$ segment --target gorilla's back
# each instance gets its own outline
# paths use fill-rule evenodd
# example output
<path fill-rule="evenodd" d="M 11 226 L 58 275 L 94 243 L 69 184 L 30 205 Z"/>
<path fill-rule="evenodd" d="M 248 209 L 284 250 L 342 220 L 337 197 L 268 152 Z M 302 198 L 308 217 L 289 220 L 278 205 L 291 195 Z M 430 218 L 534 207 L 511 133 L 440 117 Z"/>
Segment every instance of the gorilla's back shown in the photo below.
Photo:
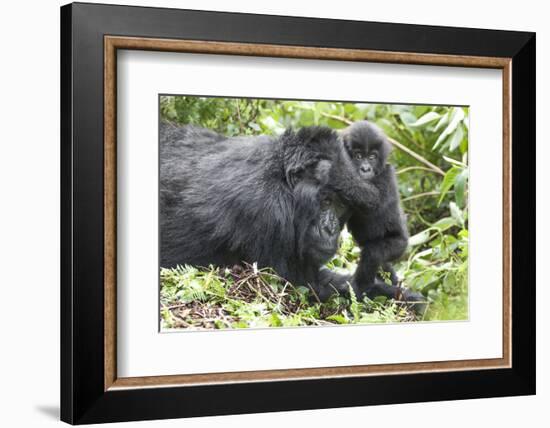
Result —
<path fill-rule="evenodd" d="M 237 264 L 253 255 L 258 258 L 257 237 L 270 232 L 265 230 L 255 230 L 255 225 L 263 224 L 258 217 L 271 211 L 266 205 L 266 190 L 275 200 L 280 187 L 274 183 L 282 182 L 284 175 L 275 161 L 277 140 L 268 136 L 254 137 L 238 137 L 228 138 L 209 130 L 192 126 L 179 127 L 163 122 L 160 129 L 160 234 L 161 241 L 160 263 L 163 268 L 186 264 L 205 266 Z"/>

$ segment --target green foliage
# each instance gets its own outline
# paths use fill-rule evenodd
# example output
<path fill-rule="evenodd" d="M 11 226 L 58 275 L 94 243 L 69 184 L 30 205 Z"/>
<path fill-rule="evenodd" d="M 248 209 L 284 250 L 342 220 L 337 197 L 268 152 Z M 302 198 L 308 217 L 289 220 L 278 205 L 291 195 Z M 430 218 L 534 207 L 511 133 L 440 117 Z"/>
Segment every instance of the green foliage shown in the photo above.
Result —
<path fill-rule="evenodd" d="M 258 270 L 255 265 L 244 267 L 239 267 L 231 270 L 212 267 L 199 269 L 191 266 L 179 266 L 173 269 L 161 269 L 161 320 L 163 329 L 175 329 L 179 328 L 200 329 L 287 327 L 318 325 L 396 322 L 416 320 L 415 315 L 405 307 L 396 303 L 387 305 L 382 302 L 367 300 L 359 301 L 353 292 L 350 299 L 340 296 L 335 296 L 325 303 L 320 303 L 311 289 L 301 286 L 294 286 L 278 276 L 269 269 Z"/>
<path fill-rule="evenodd" d="M 216 131 L 228 136 L 241 135 L 249 135 L 261 132 L 262 128 L 256 122 L 260 114 L 260 110 L 264 101 L 258 100 L 218 98 L 182 97 L 176 96 L 160 96 L 160 112 L 163 119 L 182 124 L 196 124 Z"/>
<path fill-rule="evenodd" d="M 180 124 L 193 124 L 209 128 L 226 135 L 280 134 L 288 127 L 298 128 L 303 126 L 320 125 L 341 129 L 354 121 L 367 119 L 379 125 L 393 142 L 394 147 L 389 161 L 396 167 L 401 197 L 411 236 L 407 253 L 395 266 L 404 286 L 420 291 L 428 298 L 430 305 L 425 316 L 425 320 L 466 319 L 468 315 L 468 144 L 469 112 L 467 107 L 272 100 L 162 96 L 160 100 L 161 119 Z M 249 308 L 247 304 L 226 303 L 239 306 L 239 320 L 229 324 L 233 327 L 250 327 L 253 322 L 272 326 L 309 325 L 319 321 L 343 324 L 358 322 L 382 322 L 411 319 L 410 315 L 400 316 L 407 309 L 396 306 L 395 302 L 359 301 L 352 295 L 351 300 L 344 302 L 343 296 L 335 299 L 340 303 L 326 303 L 341 310 L 326 315 L 325 306 L 308 302 L 309 290 L 298 287 L 294 298 L 302 297 L 304 307 L 294 314 L 279 313 L 262 301 Z M 161 298 L 185 303 L 212 301 L 214 288 L 222 300 L 228 298 L 221 290 L 231 286 L 231 277 L 219 276 L 211 269 L 180 268 L 184 270 L 163 271 Z M 352 272 L 355 268 L 360 252 L 349 233 L 343 230 L 339 252 L 327 265 L 331 268 Z M 166 312 L 164 308 L 161 312 L 166 323 Z M 175 289 L 178 296 L 170 294 Z"/>

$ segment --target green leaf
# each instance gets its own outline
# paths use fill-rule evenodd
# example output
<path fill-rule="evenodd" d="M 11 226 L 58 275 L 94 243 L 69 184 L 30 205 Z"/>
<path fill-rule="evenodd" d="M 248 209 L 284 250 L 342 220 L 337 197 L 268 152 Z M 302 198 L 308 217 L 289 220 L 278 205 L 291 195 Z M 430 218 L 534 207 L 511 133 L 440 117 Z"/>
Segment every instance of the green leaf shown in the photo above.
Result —
<path fill-rule="evenodd" d="M 456 177 L 454 186 L 455 192 L 455 200 L 459 207 L 464 207 L 464 200 L 465 186 L 467 181 L 468 175 L 468 168 L 462 170 L 460 174 Z"/>
<path fill-rule="evenodd" d="M 248 126 L 253 129 L 253 130 L 257 132 L 261 132 L 261 128 L 257 123 L 253 122 L 249 122 Z"/>
<path fill-rule="evenodd" d="M 269 117 L 264 118 L 261 120 L 263 125 L 273 132 L 273 133 L 278 134 L 282 133 L 284 131 L 284 127 L 273 119 L 271 116 L 267 116 Z"/>
<path fill-rule="evenodd" d="M 352 313 L 355 322 L 359 322 L 361 315 L 360 306 L 354 291 L 352 287 L 350 285 L 349 290 L 351 303 L 350 306 L 350 310 Z"/>
<path fill-rule="evenodd" d="M 432 111 L 427 113 L 421 117 L 415 122 L 410 124 L 408 124 L 408 126 L 413 127 L 420 127 L 433 122 L 441 117 L 441 115 L 436 112 Z"/>
<path fill-rule="evenodd" d="M 433 254 L 433 250 L 432 248 L 428 248 L 425 250 L 421 251 L 417 253 L 413 256 L 413 260 L 417 261 L 422 261 L 421 259 L 425 257 L 429 256 Z"/>
<path fill-rule="evenodd" d="M 339 324 L 348 324 L 349 322 L 349 320 L 347 318 L 340 314 L 334 314 L 329 316 L 325 319 L 329 320 L 334 321 Z"/>
<path fill-rule="evenodd" d="M 422 244 L 428 241 L 430 236 L 429 229 L 427 229 L 409 238 L 408 245 L 412 247 L 413 246 L 417 246 Z"/>
<path fill-rule="evenodd" d="M 426 242 L 430 239 L 430 231 L 436 230 L 442 232 L 457 224 L 457 222 L 454 218 L 450 217 L 444 217 L 436 222 L 430 227 L 410 237 L 408 243 L 410 247 L 420 245 Z"/>
<path fill-rule="evenodd" d="M 452 134 L 456 129 L 459 124 L 464 118 L 464 111 L 460 108 L 453 108 L 452 111 L 450 120 L 449 124 L 445 129 L 440 135 L 436 141 L 436 142 L 432 148 L 432 150 L 436 149 L 442 142 L 446 140 L 448 136 Z"/>
<path fill-rule="evenodd" d="M 404 123 L 408 126 L 410 126 L 410 124 L 416 122 L 417 120 L 416 116 L 413 114 L 407 111 L 400 114 L 400 117 L 403 122 Z"/>
<path fill-rule="evenodd" d="M 385 304 L 387 302 L 388 298 L 385 296 L 377 296 L 372 299 L 373 302 L 381 304 Z"/>
<path fill-rule="evenodd" d="M 456 129 L 454 133 L 452 135 L 449 140 L 449 145 L 450 151 L 454 151 L 460 144 L 461 143 L 464 136 L 464 132 L 462 128 L 463 127 L 459 125 Z"/>
<path fill-rule="evenodd" d="M 270 322 L 271 326 L 276 327 L 277 327 L 283 326 L 283 323 L 279 316 L 274 312 L 271 313 L 271 318 Z"/>
<path fill-rule="evenodd" d="M 464 224 L 464 220 L 463 215 L 461 210 L 457 205 L 456 203 L 452 202 L 449 203 L 449 204 L 451 215 L 453 218 L 457 220 L 460 224 Z"/>
<path fill-rule="evenodd" d="M 438 201 L 438 206 L 439 206 L 447 193 L 454 184 L 457 177 L 461 170 L 458 167 L 454 166 L 446 172 L 442 184 L 441 182 L 440 197 Z"/>
<path fill-rule="evenodd" d="M 432 225 L 432 228 L 436 229 L 441 232 L 445 231 L 451 227 L 456 225 L 456 221 L 454 218 L 450 217 L 446 217 L 442 218 Z"/>
<path fill-rule="evenodd" d="M 450 112 L 446 112 L 443 116 L 442 115 L 439 121 L 436 125 L 433 131 L 435 133 L 439 132 L 444 126 L 448 123 L 450 115 Z"/>

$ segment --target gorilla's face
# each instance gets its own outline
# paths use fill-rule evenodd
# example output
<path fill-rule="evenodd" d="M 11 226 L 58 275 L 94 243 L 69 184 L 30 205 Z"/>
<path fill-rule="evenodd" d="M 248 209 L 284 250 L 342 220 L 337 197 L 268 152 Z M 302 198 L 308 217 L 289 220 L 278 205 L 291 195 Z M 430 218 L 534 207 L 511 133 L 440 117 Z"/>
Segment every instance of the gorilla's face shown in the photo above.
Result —
<path fill-rule="evenodd" d="M 310 223 L 306 236 L 308 258 L 320 264 L 324 264 L 331 259 L 338 249 L 338 242 L 341 229 L 341 223 L 340 219 L 345 211 L 344 206 L 335 194 L 322 192 L 319 196 L 318 207 L 318 214 Z"/>
<path fill-rule="evenodd" d="M 360 176 L 367 180 L 371 179 L 380 173 L 383 169 L 391 147 L 385 135 L 377 126 L 366 121 L 361 121 L 354 124 L 342 131 L 342 137 L 345 148 Z"/>

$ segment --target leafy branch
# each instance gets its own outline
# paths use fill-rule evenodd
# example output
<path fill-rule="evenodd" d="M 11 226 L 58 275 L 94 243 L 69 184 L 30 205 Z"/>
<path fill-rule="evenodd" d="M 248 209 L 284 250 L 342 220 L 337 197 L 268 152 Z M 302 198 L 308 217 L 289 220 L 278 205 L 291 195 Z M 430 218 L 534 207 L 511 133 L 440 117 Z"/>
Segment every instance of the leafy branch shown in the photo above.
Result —
<path fill-rule="evenodd" d="M 415 159 L 419 162 L 425 165 L 432 171 L 440 175 L 444 176 L 445 172 L 441 169 L 408 147 L 389 137 L 388 138 L 389 142 L 402 151 Z M 323 112 L 321 112 L 321 115 L 325 116 L 325 117 L 340 121 L 349 125 L 353 124 L 354 122 L 344 117 Z"/>

